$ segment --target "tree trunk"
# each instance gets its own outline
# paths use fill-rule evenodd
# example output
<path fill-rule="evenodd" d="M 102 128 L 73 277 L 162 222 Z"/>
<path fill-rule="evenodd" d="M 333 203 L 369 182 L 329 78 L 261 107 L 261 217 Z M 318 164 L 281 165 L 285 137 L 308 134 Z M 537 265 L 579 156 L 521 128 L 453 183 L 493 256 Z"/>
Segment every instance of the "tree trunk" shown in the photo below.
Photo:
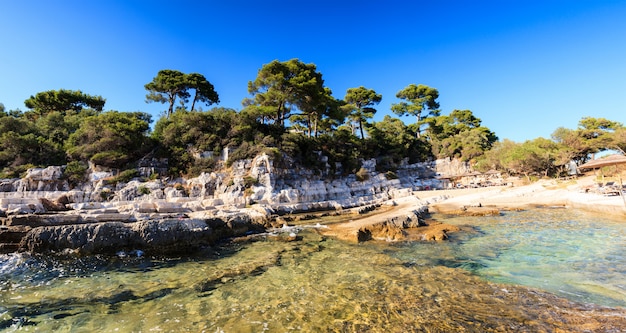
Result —
<path fill-rule="evenodd" d="M 361 139 L 364 139 L 364 134 L 362 122 L 363 121 L 359 120 L 359 126 L 361 135 Z"/>
<path fill-rule="evenodd" d="M 312 135 L 312 129 L 311 114 L 307 115 L 307 134 L 310 139 Z"/>
<path fill-rule="evenodd" d="M 419 112 L 416 116 L 417 120 L 416 127 L 417 127 L 416 132 L 416 136 L 418 139 L 421 138 L 421 132 L 420 127 L 421 115 Z"/>
<path fill-rule="evenodd" d="M 167 116 L 169 117 L 173 112 L 173 107 L 175 102 L 176 96 L 176 94 L 172 92 L 170 92 L 169 95 L 169 107 Z"/>
<path fill-rule="evenodd" d="M 282 109 L 282 105 L 279 105 L 277 111 L 277 123 L 282 126 L 284 127 L 283 116 Z"/>
<path fill-rule="evenodd" d="M 196 92 L 193 99 L 191 106 L 191 111 L 194 111 L 195 105 L 197 98 L 198 95 L 197 90 Z"/>

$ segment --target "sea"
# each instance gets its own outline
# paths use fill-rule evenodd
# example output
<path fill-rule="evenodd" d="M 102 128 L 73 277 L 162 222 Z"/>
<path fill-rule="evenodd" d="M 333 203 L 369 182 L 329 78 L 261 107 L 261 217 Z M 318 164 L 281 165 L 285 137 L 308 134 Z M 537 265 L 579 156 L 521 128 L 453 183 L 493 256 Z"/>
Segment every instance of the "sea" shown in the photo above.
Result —
<path fill-rule="evenodd" d="M 113 255 L 80 256 L 67 252 L 42 255 L 22 253 L 0 255 L 0 332 L 549 332 L 626 331 L 626 220 L 559 207 L 506 212 L 494 217 L 459 217 L 433 214 L 432 219 L 460 226 L 462 231 L 451 234 L 449 240 L 438 242 L 375 242 L 353 243 L 322 236 L 319 230 L 332 221 L 315 220 L 274 231 L 298 234 L 296 242 L 268 234 L 244 241 L 232 241 L 184 255 L 163 257 L 147 255 L 138 249 L 121 251 Z"/>

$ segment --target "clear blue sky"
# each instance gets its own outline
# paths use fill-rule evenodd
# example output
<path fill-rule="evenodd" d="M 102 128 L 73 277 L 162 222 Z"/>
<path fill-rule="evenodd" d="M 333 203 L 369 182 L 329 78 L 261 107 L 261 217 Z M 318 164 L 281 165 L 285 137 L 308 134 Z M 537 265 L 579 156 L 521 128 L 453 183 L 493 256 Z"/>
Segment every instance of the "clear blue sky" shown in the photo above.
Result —
<path fill-rule="evenodd" d="M 107 98 L 105 109 L 150 112 L 155 122 L 165 105 L 145 104 L 145 85 L 163 68 L 204 74 L 220 94 L 221 106 L 241 109 L 241 100 L 247 96 L 247 82 L 254 79 L 262 65 L 277 59 L 282 61 L 297 58 L 307 63 L 315 63 L 336 98 L 343 98 L 347 89 L 363 85 L 384 95 L 375 120 L 381 120 L 397 100 L 394 94 L 409 84 L 426 84 L 439 90 L 442 113 L 446 114 L 455 109 L 469 109 L 500 137 L 520 142 L 542 136 L 548 138 L 557 127 L 575 128 L 583 116 L 602 117 L 626 123 L 626 1 L 579 0 L 355 1 L 218 1 L 54 0 L 0 0 L 0 102 L 8 109 L 25 109 L 24 100 L 42 90 L 71 89 Z M 407 124 L 415 119 L 404 117 Z"/>

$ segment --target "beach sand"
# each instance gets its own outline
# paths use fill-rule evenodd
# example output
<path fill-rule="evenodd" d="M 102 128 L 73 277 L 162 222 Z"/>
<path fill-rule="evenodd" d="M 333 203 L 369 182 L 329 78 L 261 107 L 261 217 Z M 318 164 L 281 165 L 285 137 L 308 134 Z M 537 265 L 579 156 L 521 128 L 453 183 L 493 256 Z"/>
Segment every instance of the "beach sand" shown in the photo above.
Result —
<path fill-rule="evenodd" d="M 609 196 L 596 193 L 587 190 L 595 186 L 593 175 L 577 179 L 561 181 L 557 180 L 542 180 L 526 186 L 509 186 L 437 191 L 424 191 L 415 193 L 421 200 L 432 201 L 429 205 L 430 212 L 458 212 L 464 210 L 469 212 L 490 209 L 506 210 L 539 207 L 560 206 L 568 208 L 579 209 L 602 214 L 608 214 L 626 218 L 626 205 L 623 197 L 616 195 Z"/>

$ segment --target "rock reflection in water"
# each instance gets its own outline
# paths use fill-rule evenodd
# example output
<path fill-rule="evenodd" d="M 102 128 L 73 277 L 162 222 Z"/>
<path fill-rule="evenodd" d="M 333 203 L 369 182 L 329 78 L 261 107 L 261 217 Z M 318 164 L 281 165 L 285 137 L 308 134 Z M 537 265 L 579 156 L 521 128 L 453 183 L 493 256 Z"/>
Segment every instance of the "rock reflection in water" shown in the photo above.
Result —
<path fill-rule="evenodd" d="M 321 237 L 312 230 L 301 231 L 302 241 L 288 243 L 268 241 L 232 245 L 238 248 L 225 248 L 219 259 L 199 259 L 149 264 L 150 269 L 145 269 L 147 259 L 134 259 L 128 263 L 144 268 L 135 270 L 128 267 L 67 272 L 40 284 L 30 283 L 3 286 L 0 298 L 0 320 L 5 330 L 13 330 L 19 326 L 23 331 L 85 332 L 89 331 L 239 332 L 317 332 L 501 332 L 606 331 L 626 329 L 626 312 L 622 310 L 580 305 L 537 291 L 485 282 L 461 269 L 429 265 L 412 265 L 385 253 L 386 244 L 351 244 Z"/>

